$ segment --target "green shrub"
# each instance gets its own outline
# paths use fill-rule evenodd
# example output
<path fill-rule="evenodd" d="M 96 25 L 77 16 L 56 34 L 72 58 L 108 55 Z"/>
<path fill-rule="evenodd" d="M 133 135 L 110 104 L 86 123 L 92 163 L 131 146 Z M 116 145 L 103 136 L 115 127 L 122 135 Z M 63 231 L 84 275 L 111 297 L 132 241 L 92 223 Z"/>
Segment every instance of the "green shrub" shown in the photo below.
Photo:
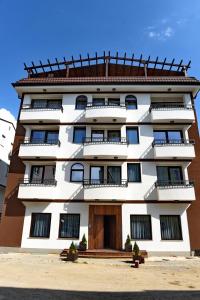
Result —
<path fill-rule="evenodd" d="M 138 256 L 140 251 L 138 244 L 135 242 L 133 247 L 133 251 L 135 256 Z"/>

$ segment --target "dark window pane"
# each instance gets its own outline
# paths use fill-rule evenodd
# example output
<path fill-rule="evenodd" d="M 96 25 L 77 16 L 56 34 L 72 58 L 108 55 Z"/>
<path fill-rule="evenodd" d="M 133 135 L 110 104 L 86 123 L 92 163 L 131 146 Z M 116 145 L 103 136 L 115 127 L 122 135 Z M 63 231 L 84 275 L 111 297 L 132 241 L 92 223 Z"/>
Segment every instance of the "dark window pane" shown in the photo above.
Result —
<path fill-rule="evenodd" d="M 129 164 L 127 165 L 128 171 L 128 182 L 141 182 L 141 177 L 140 164 Z"/>
<path fill-rule="evenodd" d="M 43 99 L 35 99 L 37 100 L 32 100 L 31 104 L 32 108 L 46 108 L 47 106 L 47 100 Z"/>
<path fill-rule="evenodd" d="M 84 168 L 82 164 L 74 164 L 71 168 L 71 181 L 74 182 L 82 182 L 84 177 Z"/>
<path fill-rule="evenodd" d="M 114 98 L 116 99 L 112 98 L 109 98 L 108 101 L 108 105 L 113 106 L 120 106 L 120 99 L 116 98 L 118 99 Z"/>
<path fill-rule="evenodd" d="M 182 172 L 182 171 L 181 167 L 163 166 L 157 166 L 157 176 L 159 185 L 163 185 L 168 184 L 172 185 L 175 184 L 181 184 L 183 179 Z"/>
<path fill-rule="evenodd" d="M 174 215 L 170 216 L 166 216 L 162 215 L 163 216 L 160 216 L 161 237 L 162 240 L 182 240 L 182 236 L 181 225 L 180 216 Z"/>
<path fill-rule="evenodd" d="M 76 100 L 76 109 L 85 109 L 87 105 L 87 97 L 85 96 L 78 96 Z"/>
<path fill-rule="evenodd" d="M 102 166 L 92 166 L 91 169 L 91 183 L 96 184 L 104 183 L 103 182 L 104 178 L 104 167 Z"/>
<path fill-rule="evenodd" d="M 55 166 L 45 166 L 44 169 L 44 183 L 47 183 L 54 180 L 55 178 Z"/>
<path fill-rule="evenodd" d="M 58 99 L 60 100 L 48 100 L 47 105 L 47 107 L 53 109 L 53 108 L 58 109 L 56 108 L 61 108 L 62 104 L 62 100 Z"/>
<path fill-rule="evenodd" d="M 78 214 L 61 214 L 60 217 L 59 235 L 60 238 L 79 238 L 80 222 L 80 215 Z"/>
<path fill-rule="evenodd" d="M 181 184 L 182 178 L 182 171 L 180 167 L 170 167 L 169 170 L 169 174 L 171 183 L 178 183 L 180 182 Z"/>
<path fill-rule="evenodd" d="M 30 233 L 30 237 L 41 237 L 48 238 L 50 234 L 50 228 L 51 218 L 51 214 L 47 213 L 32 213 L 31 228 Z"/>
<path fill-rule="evenodd" d="M 158 181 L 161 185 L 162 183 L 166 183 L 170 180 L 169 179 L 168 167 L 162 166 L 157 166 L 157 175 Z"/>
<path fill-rule="evenodd" d="M 84 128 L 78 128 L 78 127 L 76 128 L 75 126 L 74 131 L 74 138 L 73 142 L 76 143 L 83 143 L 85 139 L 86 135 L 86 130 L 85 126 Z"/>
<path fill-rule="evenodd" d="M 31 143 L 36 144 L 40 143 L 44 143 L 45 141 L 45 131 L 41 131 L 40 129 L 40 131 L 34 130 L 32 130 L 31 135 Z"/>
<path fill-rule="evenodd" d="M 147 215 L 132 215 L 130 216 L 131 230 L 131 239 L 138 240 L 148 240 L 152 239 L 151 224 L 151 216 Z"/>
<path fill-rule="evenodd" d="M 133 96 L 129 95 L 131 96 L 126 96 L 125 100 L 125 104 L 127 109 L 137 109 L 137 100 L 135 96 Z"/>
<path fill-rule="evenodd" d="M 108 166 L 107 169 L 107 175 L 108 183 L 119 184 L 121 184 L 121 167 L 119 166 Z"/>
<path fill-rule="evenodd" d="M 43 174 L 44 166 L 32 166 L 31 171 L 31 183 L 42 183 L 43 181 Z"/>
<path fill-rule="evenodd" d="M 109 130 L 108 133 L 108 141 L 113 142 L 120 142 L 121 133 L 120 130 L 111 130 L 113 131 Z"/>
<path fill-rule="evenodd" d="M 58 137 L 59 133 L 58 131 L 48 131 L 46 135 L 46 142 L 49 143 L 56 143 L 58 141 Z"/>
<path fill-rule="evenodd" d="M 105 104 L 105 99 L 103 98 L 93 98 L 92 102 L 93 106 L 104 106 Z"/>
<path fill-rule="evenodd" d="M 127 136 L 127 140 L 129 144 L 137 144 L 139 143 L 138 130 L 137 128 L 127 128 L 126 131 Z"/>

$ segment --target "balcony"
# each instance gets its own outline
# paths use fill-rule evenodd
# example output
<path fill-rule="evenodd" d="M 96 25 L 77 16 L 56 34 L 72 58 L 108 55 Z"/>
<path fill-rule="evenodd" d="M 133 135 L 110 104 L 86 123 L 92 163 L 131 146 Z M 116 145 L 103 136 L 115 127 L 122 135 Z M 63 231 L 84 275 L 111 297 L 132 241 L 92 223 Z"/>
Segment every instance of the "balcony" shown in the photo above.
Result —
<path fill-rule="evenodd" d="M 98 122 L 107 122 L 105 121 L 111 122 L 109 121 L 124 122 L 126 119 L 126 106 L 121 104 L 119 105 L 107 105 L 109 104 L 103 105 L 94 105 L 90 104 L 92 105 L 87 105 L 85 113 L 85 119 L 89 121 L 93 121 L 95 120 Z"/>
<path fill-rule="evenodd" d="M 181 122 L 187 122 L 192 123 L 195 119 L 193 108 L 192 106 L 181 104 L 166 104 L 162 103 L 164 104 L 152 104 L 150 108 L 151 118 L 152 122 L 176 122 L 174 123 Z"/>
<path fill-rule="evenodd" d="M 59 149 L 60 143 L 60 141 L 56 139 L 57 140 L 49 140 L 45 141 L 41 139 L 34 139 L 32 140 L 28 138 L 26 139 L 25 139 L 23 143 L 21 143 L 19 151 L 19 157 L 23 158 L 30 157 L 40 157 L 45 158 L 49 157 L 56 158 L 58 149 Z"/>
<path fill-rule="evenodd" d="M 95 156 L 105 158 L 114 158 L 112 157 L 126 158 L 128 154 L 127 151 L 127 142 L 126 138 L 109 139 L 110 138 L 86 138 L 84 142 L 83 155 L 85 157 L 86 157 L 90 158 Z"/>
<path fill-rule="evenodd" d="M 110 182 L 107 180 L 99 180 L 87 179 L 89 180 L 84 180 L 83 184 L 84 190 L 84 199 L 87 200 L 108 200 L 113 201 L 118 200 L 122 200 L 126 199 L 126 196 L 125 189 L 128 185 L 128 184 L 127 180 L 122 180 L 118 182 Z"/>
<path fill-rule="evenodd" d="M 192 159 L 195 157 L 194 142 L 195 141 L 189 140 L 180 139 L 176 140 L 170 140 L 168 141 L 159 139 L 155 139 L 153 143 L 152 142 L 152 146 L 154 150 L 154 157 L 158 159 L 171 158 L 175 158 L 173 157 L 187 159 Z"/>
<path fill-rule="evenodd" d="M 55 193 L 55 188 L 57 184 L 57 181 L 54 179 L 48 179 L 38 180 L 36 179 L 32 180 L 28 179 L 24 179 L 24 180 L 19 182 L 18 198 L 23 199 L 47 199 L 51 198 L 50 195 L 54 195 Z"/>
<path fill-rule="evenodd" d="M 23 122 L 34 122 L 36 123 L 42 120 L 44 122 L 49 122 L 53 123 L 56 122 L 60 122 L 61 113 L 63 112 L 63 108 L 61 105 L 45 106 L 40 106 L 34 107 L 31 105 L 23 105 L 21 110 L 20 117 L 20 121 Z"/>
<path fill-rule="evenodd" d="M 195 195 L 194 186 L 193 182 L 189 181 L 159 181 L 159 180 L 155 183 L 155 187 L 157 191 L 157 197 L 159 201 L 194 201 L 195 199 Z"/>

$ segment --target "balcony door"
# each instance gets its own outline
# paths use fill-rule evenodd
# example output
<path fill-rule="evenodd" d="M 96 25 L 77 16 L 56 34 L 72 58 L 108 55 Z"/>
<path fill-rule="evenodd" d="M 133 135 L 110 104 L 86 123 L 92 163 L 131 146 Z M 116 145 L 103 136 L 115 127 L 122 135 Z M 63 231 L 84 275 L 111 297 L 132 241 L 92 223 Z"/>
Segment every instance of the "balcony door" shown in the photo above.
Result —
<path fill-rule="evenodd" d="M 182 172 L 182 171 L 181 167 L 177 166 L 157 166 L 157 176 L 159 184 L 162 185 L 162 184 L 165 185 L 167 184 L 172 185 L 182 184 L 183 177 Z"/>
<path fill-rule="evenodd" d="M 102 130 L 92 130 L 91 136 L 91 140 L 94 142 L 103 142 L 104 140 L 104 131 Z"/>
<path fill-rule="evenodd" d="M 90 171 L 90 180 L 92 184 L 99 184 L 103 183 L 104 179 L 104 167 L 102 166 L 91 166 Z"/>
<path fill-rule="evenodd" d="M 33 184 L 49 184 L 53 182 L 55 178 L 55 166 L 32 166 L 31 171 L 30 182 Z"/>
<path fill-rule="evenodd" d="M 121 166 L 108 166 L 107 169 L 107 179 L 108 183 L 113 184 L 121 184 Z"/>
<path fill-rule="evenodd" d="M 111 142 L 120 142 L 121 137 L 121 133 L 120 130 L 108 130 L 108 141 Z"/>
<path fill-rule="evenodd" d="M 92 103 L 93 106 L 104 106 L 105 104 L 105 99 L 103 98 L 93 98 Z"/>
<path fill-rule="evenodd" d="M 154 133 L 154 138 L 156 143 L 181 143 L 183 139 L 183 134 L 181 130 L 155 130 Z"/>

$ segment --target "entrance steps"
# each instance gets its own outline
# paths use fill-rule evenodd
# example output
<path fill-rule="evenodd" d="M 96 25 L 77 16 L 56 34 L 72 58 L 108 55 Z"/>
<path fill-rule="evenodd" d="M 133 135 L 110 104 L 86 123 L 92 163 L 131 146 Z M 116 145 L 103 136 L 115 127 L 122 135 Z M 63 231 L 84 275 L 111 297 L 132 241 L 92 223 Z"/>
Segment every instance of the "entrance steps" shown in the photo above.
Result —
<path fill-rule="evenodd" d="M 108 249 L 95 249 L 93 250 L 79 251 L 79 252 L 78 256 L 81 258 L 100 258 L 104 259 L 111 258 L 132 258 L 132 252 L 128 252 L 116 250 Z M 64 249 L 60 254 L 61 257 L 65 257 L 67 255 L 68 249 Z M 148 257 L 147 251 L 145 250 L 141 250 L 140 252 L 143 257 Z"/>

